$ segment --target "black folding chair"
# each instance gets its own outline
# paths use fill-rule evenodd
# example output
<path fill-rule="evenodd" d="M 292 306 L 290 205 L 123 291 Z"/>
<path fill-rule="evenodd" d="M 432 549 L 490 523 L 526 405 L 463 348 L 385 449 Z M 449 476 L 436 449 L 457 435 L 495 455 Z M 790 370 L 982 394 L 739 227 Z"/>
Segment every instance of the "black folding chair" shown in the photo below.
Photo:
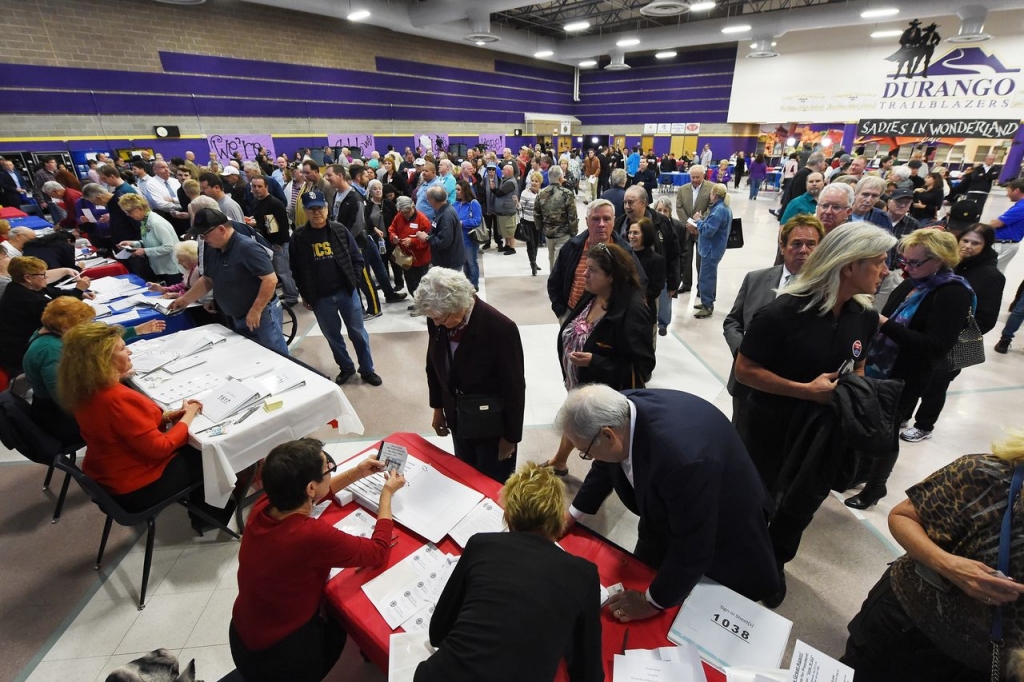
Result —
<path fill-rule="evenodd" d="M 123 526 L 132 527 L 145 522 L 148 528 L 142 580 L 140 592 L 139 610 L 144 609 L 147 588 L 151 567 L 155 536 L 155 518 L 164 509 L 173 504 L 178 503 L 210 524 L 223 530 L 236 539 L 241 539 L 238 534 L 191 503 L 189 497 L 194 490 L 202 486 L 201 482 L 190 485 L 161 502 L 146 510 L 138 512 L 129 512 L 123 509 L 105 489 L 82 472 L 70 458 L 63 456 L 56 458 L 56 467 L 64 471 L 76 480 L 86 494 L 107 516 L 95 566 L 97 570 L 101 567 L 101 563 L 113 521 Z"/>
<path fill-rule="evenodd" d="M 47 466 L 48 470 L 43 485 L 43 491 L 48 490 L 52 478 L 56 458 L 62 455 L 69 457 L 74 463 L 77 450 L 84 446 L 83 442 L 63 444 L 39 426 L 32 417 L 30 404 L 8 389 L 0 392 L 0 442 L 9 449 L 17 451 L 31 461 Z M 56 505 L 51 523 L 58 523 L 70 482 L 70 476 L 66 475 Z"/>

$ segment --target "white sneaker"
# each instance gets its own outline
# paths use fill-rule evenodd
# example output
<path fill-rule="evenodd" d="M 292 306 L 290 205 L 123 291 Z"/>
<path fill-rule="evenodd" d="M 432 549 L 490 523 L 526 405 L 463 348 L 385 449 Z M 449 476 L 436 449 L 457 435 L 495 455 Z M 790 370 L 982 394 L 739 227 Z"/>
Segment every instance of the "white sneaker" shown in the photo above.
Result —
<path fill-rule="evenodd" d="M 929 439 L 932 437 L 932 431 L 914 428 L 910 428 L 900 432 L 900 438 L 907 442 L 914 443 Z"/>

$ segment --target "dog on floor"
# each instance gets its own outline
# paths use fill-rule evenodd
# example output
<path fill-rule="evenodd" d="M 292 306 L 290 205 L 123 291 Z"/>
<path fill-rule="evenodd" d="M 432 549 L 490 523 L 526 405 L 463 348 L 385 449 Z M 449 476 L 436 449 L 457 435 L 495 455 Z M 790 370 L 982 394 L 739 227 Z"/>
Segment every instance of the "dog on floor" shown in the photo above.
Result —
<path fill-rule="evenodd" d="M 165 649 L 157 649 L 111 672 L 106 678 L 106 682 L 203 682 L 195 680 L 195 662 L 193 658 L 184 671 L 179 674 L 179 663 L 177 658 Z"/>

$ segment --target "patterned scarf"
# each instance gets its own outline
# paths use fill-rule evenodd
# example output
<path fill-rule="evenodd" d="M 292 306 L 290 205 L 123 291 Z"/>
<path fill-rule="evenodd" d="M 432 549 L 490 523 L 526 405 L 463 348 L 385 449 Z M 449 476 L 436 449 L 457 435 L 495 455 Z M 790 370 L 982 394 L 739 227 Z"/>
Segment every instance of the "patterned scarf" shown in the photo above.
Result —
<path fill-rule="evenodd" d="M 913 291 L 902 301 L 889 319 L 890 322 L 904 326 L 908 326 L 923 300 L 933 291 L 939 287 L 949 283 L 958 283 L 973 291 L 969 283 L 951 270 L 945 269 L 927 278 L 921 279 L 911 279 L 914 285 Z M 871 344 L 866 360 L 865 375 L 871 378 L 887 379 L 890 375 L 900 351 L 899 344 L 879 329 Z M 972 307 L 976 306 L 976 295 Z"/>

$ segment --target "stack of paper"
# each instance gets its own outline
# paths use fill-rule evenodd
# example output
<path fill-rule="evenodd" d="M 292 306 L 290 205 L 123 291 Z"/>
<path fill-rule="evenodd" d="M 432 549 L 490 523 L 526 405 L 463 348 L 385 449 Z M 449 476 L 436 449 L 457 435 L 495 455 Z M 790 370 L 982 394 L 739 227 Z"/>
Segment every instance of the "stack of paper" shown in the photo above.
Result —
<path fill-rule="evenodd" d="M 429 643 L 429 638 L 426 632 L 415 632 L 411 633 L 397 633 L 391 635 L 389 647 L 388 682 L 413 682 L 415 672 L 420 663 L 430 657 L 435 650 Z"/>
<path fill-rule="evenodd" d="M 349 515 L 336 523 L 334 527 L 341 531 L 360 538 L 370 538 L 373 534 L 376 523 L 375 519 L 364 511 L 359 509 Z M 336 567 L 331 570 L 328 580 L 332 579 L 342 572 L 343 567 Z M 323 508 L 316 514 L 318 506 L 313 508 L 317 518 L 330 503 L 330 499 L 323 503 Z"/>
<path fill-rule="evenodd" d="M 173 349 L 183 357 L 206 350 L 218 343 L 225 341 L 227 337 L 210 332 L 203 332 L 182 342 Z"/>
<path fill-rule="evenodd" d="M 792 682 L 854 682 L 854 670 L 838 661 L 815 649 L 798 639 L 792 657 L 788 680 Z"/>
<path fill-rule="evenodd" d="M 362 590 L 393 631 L 407 622 L 415 629 L 425 629 L 429 624 L 429 617 L 460 557 L 444 554 L 432 543 L 424 546 L 363 586 Z"/>
<path fill-rule="evenodd" d="M 223 377 L 213 373 L 207 373 L 192 377 L 183 377 L 173 381 L 168 381 L 159 385 L 159 389 L 153 391 L 150 396 L 157 402 L 167 407 L 176 406 L 183 400 L 194 397 L 204 392 L 221 385 L 224 381 Z"/>
<path fill-rule="evenodd" d="M 616 661 L 614 679 L 618 680 L 621 665 L 627 680 L 637 679 L 644 681 L 645 677 L 634 678 L 628 675 L 634 675 L 638 669 L 657 672 L 662 675 L 666 674 L 670 676 L 660 678 L 674 682 L 706 682 L 706 677 L 698 651 L 693 645 L 687 644 L 676 647 L 663 647 L 651 650 L 626 650 L 620 658 L 631 659 L 622 662 Z"/>
<path fill-rule="evenodd" d="M 157 370 L 176 359 L 178 355 L 172 352 L 155 350 L 148 350 L 138 353 L 134 353 L 131 358 L 133 367 L 137 373 L 145 374 Z"/>
<path fill-rule="evenodd" d="M 243 411 L 259 402 L 263 397 L 260 390 L 242 382 L 232 379 L 215 388 L 203 400 L 203 415 L 214 423 L 222 422 L 232 416 Z"/>
<path fill-rule="evenodd" d="M 504 511 L 496 502 L 485 498 L 474 507 L 448 534 L 458 546 L 465 548 L 469 538 L 478 533 L 505 532 L 507 528 L 504 521 Z"/>
<path fill-rule="evenodd" d="M 260 386 L 271 396 L 305 385 L 305 380 L 291 369 L 295 366 L 293 364 L 292 367 L 284 366 L 279 367 L 271 373 L 266 374 L 257 380 Z"/>
<path fill-rule="evenodd" d="M 243 367 L 232 370 L 231 377 L 238 380 L 246 379 L 268 373 L 274 369 L 274 360 L 263 359 L 250 362 Z"/>
<path fill-rule="evenodd" d="M 103 318 L 101 321 L 109 325 L 124 324 L 139 319 L 139 314 L 137 310 L 133 309 L 115 315 L 111 315 Z"/>

